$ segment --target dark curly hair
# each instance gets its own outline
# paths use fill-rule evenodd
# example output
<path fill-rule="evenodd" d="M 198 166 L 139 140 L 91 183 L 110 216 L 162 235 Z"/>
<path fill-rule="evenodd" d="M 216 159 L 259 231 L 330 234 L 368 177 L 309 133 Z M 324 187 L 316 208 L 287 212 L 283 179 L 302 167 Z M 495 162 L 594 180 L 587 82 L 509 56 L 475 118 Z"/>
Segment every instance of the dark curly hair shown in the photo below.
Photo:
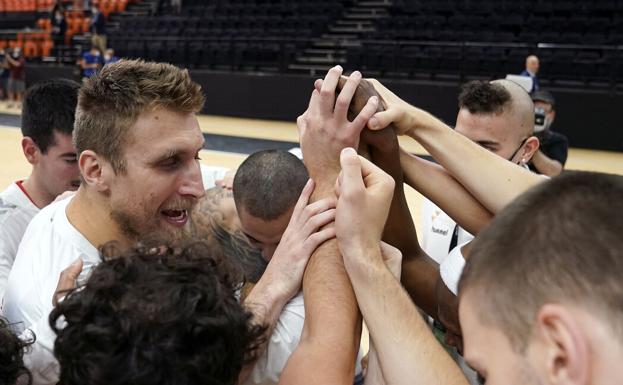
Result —
<path fill-rule="evenodd" d="M 511 94 L 500 84 L 487 81 L 481 81 L 475 80 L 467 83 L 462 86 L 462 91 L 459 96 L 459 108 L 467 108 L 471 114 L 483 113 L 488 114 L 493 113 L 497 114 L 503 112 L 504 108 L 512 99 Z"/>
<path fill-rule="evenodd" d="M 26 348 L 34 342 L 34 337 L 29 341 L 20 339 L 11 329 L 11 324 L 4 318 L 0 316 L 0 385 L 14 385 L 19 377 L 22 383 L 30 384 L 32 381 L 30 373 L 23 363 L 23 355 Z M 22 379 L 27 379 L 24 383 Z"/>
<path fill-rule="evenodd" d="M 254 359 L 259 346 L 264 340 L 266 327 L 252 323 L 252 314 L 238 302 L 236 292 L 241 285 L 239 272 L 232 267 L 226 259 L 216 255 L 206 242 L 194 241 L 178 246 L 141 245 L 123 253 L 113 246 L 103 247 L 102 261 L 93 271 L 85 285 L 71 292 L 50 314 L 50 324 L 57 336 L 53 351 L 60 364 L 60 385 L 101 385 L 130 384 L 134 385 L 191 384 L 234 384 L 243 365 Z"/>

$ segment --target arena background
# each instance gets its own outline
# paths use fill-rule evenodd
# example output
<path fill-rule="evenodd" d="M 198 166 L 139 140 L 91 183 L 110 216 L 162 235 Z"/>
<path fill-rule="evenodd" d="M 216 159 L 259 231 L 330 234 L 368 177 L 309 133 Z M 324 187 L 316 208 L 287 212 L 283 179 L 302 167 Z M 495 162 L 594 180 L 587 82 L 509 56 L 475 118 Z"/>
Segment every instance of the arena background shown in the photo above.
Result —
<path fill-rule="evenodd" d="M 170 0 L 69 0 L 0 0 L 0 50 L 20 46 L 25 56 L 27 86 L 52 77 L 82 78 L 78 62 L 91 45 L 91 4 L 106 16 L 107 44 L 117 56 L 169 62 L 189 69 L 194 80 L 202 85 L 208 99 L 200 123 L 207 140 L 202 162 L 235 168 L 247 154 L 263 148 L 293 148 L 298 140 L 294 119 L 306 108 L 314 80 L 335 64 L 340 64 L 348 71 L 361 70 L 365 76 L 378 78 L 404 99 L 437 115 L 451 125 L 457 114 L 457 97 L 462 83 L 474 79 L 494 79 L 522 72 L 526 55 L 536 54 L 541 60 L 540 86 L 551 91 L 557 99 L 557 114 L 553 129 L 568 136 L 571 147 L 566 169 L 593 170 L 623 174 L 623 0 L 578 1 L 574 0 L 458 0 L 298 1 L 276 0 L 183 0 L 181 10 L 173 8 Z M 19 109 L 0 101 L 0 188 L 30 172 L 20 148 Z M 52 27 L 51 12 L 58 4 L 64 8 L 67 29 L 60 37 Z M 415 218 L 419 218 L 420 195 L 409 188 L 408 199 Z M 401 142 L 409 151 L 426 156 L 426 152 L 414 141 L 401 138 Z"/>

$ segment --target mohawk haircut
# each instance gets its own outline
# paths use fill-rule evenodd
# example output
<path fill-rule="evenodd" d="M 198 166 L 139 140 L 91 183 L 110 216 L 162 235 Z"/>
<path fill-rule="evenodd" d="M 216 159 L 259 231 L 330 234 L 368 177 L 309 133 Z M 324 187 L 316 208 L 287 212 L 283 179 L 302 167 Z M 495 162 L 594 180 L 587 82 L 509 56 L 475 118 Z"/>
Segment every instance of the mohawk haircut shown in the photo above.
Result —
<path fill-rule="evenodd" d="M 468 82 L 462 86 L 462 91 L 459 96 L 459 108 L 467 108 L 470 113 L 475 114 L 480 113 L 489 114 L 493 113 L 498 114 L 502 113 L 512 100 L 511 94 L 502 85 L 486 81 L 479 81 L 478 80 Z"/>

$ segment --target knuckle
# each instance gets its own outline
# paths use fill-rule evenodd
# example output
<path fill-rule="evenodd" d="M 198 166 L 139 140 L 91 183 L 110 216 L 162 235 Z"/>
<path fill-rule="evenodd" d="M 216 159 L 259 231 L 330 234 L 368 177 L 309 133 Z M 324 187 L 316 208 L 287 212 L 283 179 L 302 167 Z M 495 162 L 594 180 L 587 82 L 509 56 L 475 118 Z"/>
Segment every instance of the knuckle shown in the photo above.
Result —
<path fill-rule="evenodd" d="M 333 96 L 333 91 L 326 88 L 322 88 L 320 91 L 320 96 L 324 98 Z"/>
<path fill-rule="evenodd" d="M 350 99 L 349 101 L 346 96 L 342 96 L 342 94 L 337 98 L 336 103 L 336 107 L 344 108 L 348 108 L 348 107 L 350 103 Z"/>

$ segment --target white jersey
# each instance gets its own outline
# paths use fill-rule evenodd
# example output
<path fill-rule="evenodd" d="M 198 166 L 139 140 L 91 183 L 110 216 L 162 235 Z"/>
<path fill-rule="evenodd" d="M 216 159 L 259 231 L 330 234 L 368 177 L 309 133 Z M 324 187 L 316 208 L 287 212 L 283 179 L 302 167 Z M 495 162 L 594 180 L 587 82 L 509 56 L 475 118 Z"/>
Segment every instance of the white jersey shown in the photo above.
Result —
<path fill-rule="evenodd" d="M 208 166 L 200 163 L 200 168 L 204 189 L 207 190 L 215 186 L 217 181 L 222 180 L 225 176 L 229 170 L 228 168 L 215 166 Z"/>
<path fill-rule="evenodd" d="M 441 265 L 443 261 L 448 255 L 453 247 L 460 244 L 464 244 L 472 240 L 474 236 L 457 225 L 455 221 L 428 199 L 424 198 L 422 209 L 422 230 L 419 238 L 422 249 L 434 260 Z M 456 232 L 454 245 L 452 245 L 452 239 Z"/>
<path fill-rule="evenodd" d="M 65 210 L 73 196 L 44 207 L 31 221 L 22 239 L 9 278 L 2 310 L 5 317 L 22 331 L 27 328 L 32 330 L 36 336 L 36 341 L 31 351 L 24 356 L 25 362 L 32 373 L 34 384 L 52 384 L 58 381 L 58 365 L 53 355 L 53 348 L 55 336 L 48 324 L 47 319 L 53 307 L 52 302 L 61 272 L 77 259 L 82 258 L 84 265 L 79 281 L 83 281 L 90 271 L 100 260 L 98 250 L 69 222 Z"/>
<path fill-rule="evenodd" d="M 10 186 L 0 193 L 0 305 L 3 298 L 8 279 L 18 248 L 19 244 L 30 221 L 39 211 L 39 210 L 21 187 L 21 181 L 10 184 Z"/>
<path fill-rule="evenodd" d="M 72 197 L 58 202 L 54 202 L 35 215 L 25 232 L 18 250 L 8 279 L 2 312 L 9 321 L 17 324 L 17 330 L 27 338 L 31 330 L 36 336 L 36 342 L 24 358 L 25 364 L 32 372 L 34 384 L 55 384 L 58 380 L 58 365 L 53 355 L 53 347 L 55 336 L 48 324 L 48 316 L 52 309 L 52 298 L 57 286 L 60 273 L 79 257 L 83 260 L 84 265 L 79 281 L 84 282 L 90 271 L 100 260 L 99 251 L 68 221 L 65 210 Z M 228 169 L 220 167 L 213 167 L 201 165 L 201 173 L 205 188 L 214 187 L 216 181 L 224 177 Z"/>
<path fill-rule="evenodd" d="M 244 381 L 244 385 L 273 385 L 278 383 L 282 372 L 290 356 L 298 346 L 303 329 L 305 314 L 303 292 L 299 292 L 296 296 L 291 299 L 284 307 L 276 324 L 266 348 L 264 352 L 258 359 L 248 378 Z M 356 360 L 356 375 L 360 375 L 362 370 L 361 366 L 362 352 L 360 351 Z"/>

